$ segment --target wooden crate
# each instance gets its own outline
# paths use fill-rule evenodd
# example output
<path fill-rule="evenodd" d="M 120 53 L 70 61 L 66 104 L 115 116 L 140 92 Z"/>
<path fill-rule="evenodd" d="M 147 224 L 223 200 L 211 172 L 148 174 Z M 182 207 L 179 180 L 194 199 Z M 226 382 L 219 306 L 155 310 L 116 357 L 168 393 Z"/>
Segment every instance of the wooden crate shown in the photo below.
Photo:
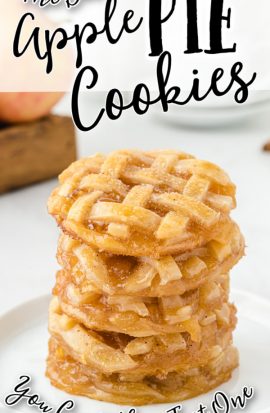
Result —
<path fill-rule="evenodd" d="M 0 193 L 34 183 L 55 177 L 60 173 L 72 162 L 76 159 L 76 146 L 75 131 L 72 119 L 69 117 L 50 115 L 49 116 L 34 122 L 16 125 L 0 126 Z"/>

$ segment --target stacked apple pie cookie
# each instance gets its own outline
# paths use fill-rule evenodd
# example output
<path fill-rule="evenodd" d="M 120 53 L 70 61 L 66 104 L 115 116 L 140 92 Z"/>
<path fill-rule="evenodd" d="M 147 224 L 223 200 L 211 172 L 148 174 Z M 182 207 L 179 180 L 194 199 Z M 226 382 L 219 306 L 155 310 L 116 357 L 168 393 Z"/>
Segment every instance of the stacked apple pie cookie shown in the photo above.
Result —
<path fill-rule="evenodd" d="M 215 165 L 180 152 L 168 151 L 141 152 L 133 151 L 118 151 L 106 156 L 99 154 L 76 162 L 60 175 L 60 185 L 53 192 L 49 200 L 49 212 L 54 216 L 62 231 L 59 241 L 57 258 L 62 269 L 58 272 L 50 308 L 49 323 L 50 337 L 47 375 L 55 386 L 70 393 L 119 404 L 138 405 L 179 401 L 204 393 L 228 380 L 238 364 L 238 353 L 232 343 L 232 334 L 236 324 L 236 309 L 229 301 L 229 271 L 244 254 L 244 240 L 237 225 L 230 218 L 230 212 L 235 206 L 235 187 L 225 172 Z"/>

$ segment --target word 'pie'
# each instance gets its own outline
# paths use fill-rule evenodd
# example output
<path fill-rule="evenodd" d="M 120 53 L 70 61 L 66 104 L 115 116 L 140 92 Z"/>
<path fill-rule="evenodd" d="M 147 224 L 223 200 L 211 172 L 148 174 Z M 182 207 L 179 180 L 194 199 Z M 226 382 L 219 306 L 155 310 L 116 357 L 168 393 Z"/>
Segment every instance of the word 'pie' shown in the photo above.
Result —
<path fill-rule="evenodd" d="M 244 254 L 244 239 L 237 225 L 229 216 L 235 205 L 235 187 L 226 173 L 213 163 L 199 160 L 183 152 L 169 151 L 142 152 L 122 150 L 106 156 L 99 154 L 75 162 L 59 176 L 59 186 L 51 193 L 47 208 L 62 230 L 58 245 L 57 256 L 61 269 L 57 274 L 49 315 L 50 342 L 46 373 L 54 386 L 70 393 L 119 404 L 140 405 L 155 403 L 177 402 L 207 392 L 230 379 L 232 372 L 238 365 L 238 354 L 232 342 L 232 335 L 236 325 L 236 307 L 229 302 L 230 277 L 229 272 Z"/>

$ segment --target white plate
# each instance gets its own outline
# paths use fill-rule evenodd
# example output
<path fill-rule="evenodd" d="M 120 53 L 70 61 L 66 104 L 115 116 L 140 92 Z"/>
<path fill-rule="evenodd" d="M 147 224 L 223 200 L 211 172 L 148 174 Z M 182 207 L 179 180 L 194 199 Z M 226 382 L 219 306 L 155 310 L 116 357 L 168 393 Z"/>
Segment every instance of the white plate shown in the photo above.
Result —
<path fill-rule="evenodd" d="M 47 328 L 47 310 L 49 302 L 49 296 L 45 296 L 26 303 L 16 308 L 0 318 L 0 403 L 4 401 L 6 396 L 13 392 L 14 387 L 19 381 L 19 376 L 28 375 L 32 377 L 31 388 L 31 394 L 39 394 L 42 400 L 46 401 L 47 405 L 53 407 L 53 413 L 64 402 L 70 399 L 74 400 L 75 404 L 74 413 L 127 413 L 130 409 L 126 407 L 94 401 L 86 398 L 70 396 L 52 387 L 49 382 L 44 376 L 48 337 Z M 245 413 L 270 413 L 269 371 L 270 355 L 270 302 L 248 293 L 234 291 L 233 298 L 238 308 L 239 323 L 235 336 L 235 342 L 240 351 L 241 361 L 240 369 L 234 373 L 232 380 L 218 388 L 230 396 L 241 394 L 243 386 L 254 387 L 255 397 L 246 404 Z M 197 411 L 202 402 L 208 407 L 208 412 L 212 413 L 211 404 L 215 390 L 205 395 L 181 403 L 183 413 L 192 413 Z M 0 405 L 0 413 L 29 412 L 41 411 L 36 407 L 29 407 L 25 402 L 21 402 L 16 408 L 17 410 Z M 136 413 L 164 413 L 174 405 L 157 405 L 137 408 Z M 220 413 L 225 413 L 225 410 L 220 410 Z M 240 411 L 231 409 L 231 412 Z"/>
<path fill-rule="evenodd" d="M 254 91 L 250 92 L 250 98 L 245 104 L 236 104 L 231 97 L 229 100 L 229 96 L 221 98 L 211 95 L 205 101 L 195 102 L 197 101 L 192 101 L 185 106 L 170 105 L 168 113 L 163 113 L 159 105 L 155 105 L 155 113 L 165 122 L 169 122 L 175 125 L 198 128 L 203 127 L 214 127 L 229 126 L 239 122 L 245 121 L 259 114 L 264 111 L 269 110 L 270 104 L 270 93 L 267 89 L 263 91 Z"/>

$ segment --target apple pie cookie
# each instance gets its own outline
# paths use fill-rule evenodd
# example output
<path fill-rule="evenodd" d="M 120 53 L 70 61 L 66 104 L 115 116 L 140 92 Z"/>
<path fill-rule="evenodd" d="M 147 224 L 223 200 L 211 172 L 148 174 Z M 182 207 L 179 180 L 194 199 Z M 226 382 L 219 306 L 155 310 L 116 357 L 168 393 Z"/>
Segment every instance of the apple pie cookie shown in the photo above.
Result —
<path fill-rule="evenodd" d="M 173 371 L 167 374 L 159 374 L 155 376 L 147 376 L 141 380 L 136 381 L 128 380 L 124 380 L 117 376 L 113 375 L 105 375 L 97 372 L 90 367 L 77 361 L 68 354 L 55 339 L 51 339 L 49 345 L 49 355 L 47 363 L 47 373 L 55 387 L 72 394 L 85 396 L 97 400 L 126 405 L 143 405 L 157 403 L 161 403 L 178 402 L 205 393 L 229 380 L 233 371 L 238 365 L 238 353 L 234 346 L 229 344 L 224 352 L 220 352 L 219 348 L 213 348 L 213 354 L 210 360 L 206 363 L 200 366 L 187 368 L 185 370 Z"/>
<path fill-rule="evenodd" d="M 67 315 L 74 318 L 90 329 L 98 331 L 108 331 L 126 334 L 136 337 L 146 337 L 154 335 L 189 332 L 193 341 L 201 341 L 201 327 L 217 320 L 216 315 L 228 301 L 229 287 L 229 275 L 221 274 L 212 277 L 199 288 L 192 290 L 180 295 L 157 297 L 135 297 L 124 295 L 105 295 L 89 292 L 81 292 L 79 288 L 70 282 L 68 274 L 60 270 L 57 276 L 57 282 L 53 292 L 63 312 Z"/>
<path fill-rule="evenodd" d="M 103 331 L 99 332 L 91 330 L 75 318 L 70 317 L 62 311 L 56 298 L 51 301 L 49 320 L 49 330 L 52 336 L 56 338 L 70 355 L 77 361 L 105 374 L 119 374 L 123 378 L 140 379 L 147 375 L 156 375 L 160 373 L 166 374 L 172 371 L 184 369 L 188 367 L 195 367 L 199 364 L 208 362 L 212 354 L 212 349 L 218 347 L 222 352 L 231 341 L 231 335 L 236 323 L 235 309 L 233 305 L 226 303 L 213 312 L 216 317 L 202 316 L 200 321 L 205 321 L 201 326 L 201 333 L 200 340 L 194 339 L 190 333 L 175 333 L 136 338 L 129 335 Z"/>
<path fill-rule="evenodd" d="M 208 162 L 198 160 L 183 153 L 167 151 L 142 153 L 133 151 L 118 151 L 107 156 L 97 155 L 76 162 L 60 176 L 60 185 L 52 194 L 49 200 L 49 211 L 55 218 L 64 231 L 94 248 L 114 254 L 156 257 L 179 253 L 198 247 L 219 233 L 219 228 L 235 205 L 235 187 L 225 173 L 218 167 Z"/>
<path fill-rule="evenodd" d="M 244 240 L 237 225 L 229 219 L 226 225 L 221 225 L 222 233 L 198 248 L 174 255 L 167 256 L 156 259 L 148 257 L 120 256 L 99 251 L 66 235 L 62 235 L 59 240 L 57 257 L 59 263 L 68 273 L 72 282 L 84 293 L 95 293 L 99 294 L 156 297 L 168 296 L 178 294 L 183 294 L 188 291 L 197 288 L 205 281 L 216 274 L 227 273 L 237 263 L 244 253 Z"/>

